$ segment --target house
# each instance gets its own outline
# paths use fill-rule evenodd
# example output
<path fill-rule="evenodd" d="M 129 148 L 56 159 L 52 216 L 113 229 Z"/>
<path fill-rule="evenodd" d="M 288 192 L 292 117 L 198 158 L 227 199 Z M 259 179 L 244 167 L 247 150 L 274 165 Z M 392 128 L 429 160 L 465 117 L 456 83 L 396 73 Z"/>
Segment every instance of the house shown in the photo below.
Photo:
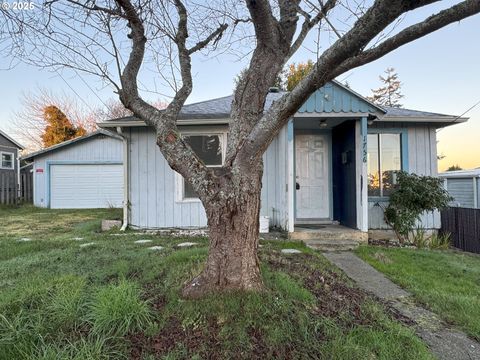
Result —
<path fill-rule="evenodd" d="M 33 205 L 41 207 L 72 209 L 73 208 L 98 208 L 121 207 L 124 196 L 123 181 L 124 177 L 123 170 L 123 139 L 118 135 L 106 130 L 99 130 L 84 136 L 66 141 L 27 155 L 21 159 L 27 162 L 33 162 Z"/>
<path fill-rule="evenodd" d="M 0 129 L 0 192 L 2 196 L 0 199 L 0 203 L 14 202 L 14 199 L 18 196 L 20 163 L 19 160 L 20 151 L 24 149 L 24 147 Z"/>
<path fill-rule="evenodd" d="M 450 171 L 439 174 L 439 175 L 444 181 L 445 188 L 454 199 L 451 204 L 454 206 L 469 208 L 480 208 L 480 168 L 469 170 Z"/>
<path fill-rule="evenodd" d="M 381 205 L 385 203 L 395 181 L 395 171 L 402 170 L 424 175 L 437 175 L 436 129 L 467 120 L 468 119 L 427 112 L 394 108 L 381 108 L 334 80 L 313 93 L 273 141 L 264 155 L 264 170 L 261 202 L 261 215 L 269 217 L 270 225 L 294 233 L 296 226 L 313 227 L 328 224 L 339 224 L 366 233 L 368 229 L 386 229 Z M 142 121 L 133 117 L 126 117 L 99 123 L 100 128 L 120 131 L 126 142 L 128 156 L 125 160 L 127 175 L 125 181 L 127 188 L 124 212 L 129 215 L 125 220 L 134 228 L 195 228 L 208 226 L 204 208 L 184 179 L 170 168 L 156 145 L 155 132 Z M 184 106 L 177 121 L 180 132 L 208 166 L 221 166 L 224 160 L 226 140 L 231 111 L 232 95 Z M 422 221 L 424 228 L 435 229 L 440 227 L 439 213 L 424 214 Z M 266 109 L 284 93 L 278 91 L 267 94 Z"/>

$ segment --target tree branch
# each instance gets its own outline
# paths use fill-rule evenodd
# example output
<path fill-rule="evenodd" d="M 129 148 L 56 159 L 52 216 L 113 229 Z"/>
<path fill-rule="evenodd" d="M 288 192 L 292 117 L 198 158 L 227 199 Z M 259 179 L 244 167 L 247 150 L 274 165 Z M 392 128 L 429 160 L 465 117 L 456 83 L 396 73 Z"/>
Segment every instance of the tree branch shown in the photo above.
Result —
<path fill-rule="evenodd" d="M 407 0 L 377 0 L 355 24 L 351 30 L 324 52 L 315 65 L 314 69 L 287 95 L 276 101 L 267 112 L 263 115 L 250 132 L 239 151 L 235 160 L 239 165 L 256 163 L 276 135 L 289 119 L 314 91 L 333 78 L 333 73 L 338 65 L 361 52 L 367 45 L 373 39 L 399 16 L 408 11 L 430 4 L 436 0 L 411 1 Z"/>
<path fill-rule="evenodd" d="M 437 14 L 431 16 L 424 21 L 408 27 L 375 47 L 364 51 L 354 57 L 347 59 L 338 66 L 333 73 L 333 78 L 353 68 L 360 66 L 378 59 L 388 53 L 408 43 L 425 36 L 443 27 L 476 14 L 480 13 L 480 1 L 476 0 L 468 0 L 442 11 Z"/>

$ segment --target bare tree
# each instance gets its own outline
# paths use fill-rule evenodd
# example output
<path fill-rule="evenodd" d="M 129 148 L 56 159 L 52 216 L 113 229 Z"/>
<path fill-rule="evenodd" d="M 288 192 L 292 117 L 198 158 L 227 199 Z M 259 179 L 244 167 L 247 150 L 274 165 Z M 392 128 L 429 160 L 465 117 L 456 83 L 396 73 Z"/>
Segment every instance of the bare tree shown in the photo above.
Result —
<path fill-rule="evenodd" d="M 20 100 L 21 106 L 20 110 L 14 113 L 11 126 L 12 130 L 27 148 L 28 151 L 33 151 L 41 149 L 43 145 L 41 136 L 44 131 L 47 124 L 44 117 L 44 111 L 47 106 L 54 106 L 62 110 L 75 127 L 80 127 L 90 132 L 96 129 L 96 123 L 95 118 L 91 116 L 91 110 L 86 107 L 76 99 L 64 93 L 55 93 L 45 88 L 38 88 L 37 90 L 23 93 Z"/>
<path fill-rule="evenodd" d="M 203 271 L 184 288 L 184 296 L 197 297 L 211 291 L 230 290 L 263 290 L 257 254 L 261 182 L 263 169 L 262 155 L 280 130 L 315 90 L 344 72 L 377 59 L 403 45 L 448 25 L 480 12 L 480 0 L 466 0 L 439 12 L 414 25 L 398 29 L 399 20 L 404 14 L 437 2 L 433 0 L 376 0 L 372 4 L 349 8 L 339 0 L 248 0 L 244 2 L 229 0 L 196 1 L 192 0 L 51 0 L 34 12 L 3 13 L 2 44 L 13 55 L 37 65 L 64 67 L 98 75 L 112 84 L 125 107 L 155 129 L 159 148 L 171 167 L 188 180 L 204 205 L 208 219 L 210 244 L 208 258 Z M 250 65 L 234 91 L 225 164 L 220 168 L 207 168 L 182 138 L 176 124 L 177 116 L 192 90 L 192 56 L 202 50 L 210 56 L 227 51 L 242 53 L 250 58 Z M 264 112 L 266 96 L 287 61 L 302 46 L 310 46 L 317 55 L 315 65 L 308 75 Z M 157 76 L 170 84 L 174 94 L 168 106 L 160 111 L 144 100 L 145 88 L 139 80 L 139 73 L 157 69 Z M 328 33 L 332 44 L 328 47 L 304 43 L 312 29 Z M 340 22 L 334 20 L 344 14 L 345 18 Z"/>

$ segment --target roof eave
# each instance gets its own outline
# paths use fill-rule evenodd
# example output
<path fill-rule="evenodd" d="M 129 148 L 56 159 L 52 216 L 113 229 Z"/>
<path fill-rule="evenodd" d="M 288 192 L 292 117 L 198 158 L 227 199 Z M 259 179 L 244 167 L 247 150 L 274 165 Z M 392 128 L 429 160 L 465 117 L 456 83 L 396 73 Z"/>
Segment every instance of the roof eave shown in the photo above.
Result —
<path fill-rule="evenodd" d="M 4 132 L 1 129 L 0 131 L 0 135 L 4 136 L 5 138 L 11 142 L 21 150 L 24 150 L 25 148 L 25 147 L 12 138 Z"/>
<path fill-rule="evenodd" d="M 41 150 L 28 154 L 20 158 L 22 160 L 29 160 L 52 151 L 54 151 L 81 141 L 83 141 L 98 135 L 103 135 L 118 139 L 118 140 L 122 140 L 122 137 L 110 131 L 102 129 L 98 129 L 98 130 L 89 134 L 63 142 Z"/>

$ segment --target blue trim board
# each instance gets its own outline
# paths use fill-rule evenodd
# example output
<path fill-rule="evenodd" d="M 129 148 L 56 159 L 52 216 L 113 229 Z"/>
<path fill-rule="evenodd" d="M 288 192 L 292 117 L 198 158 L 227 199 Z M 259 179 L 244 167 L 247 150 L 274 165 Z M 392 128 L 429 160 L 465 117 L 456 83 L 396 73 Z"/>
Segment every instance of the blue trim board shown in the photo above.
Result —
<path fill-rule="evenodd" d="M 46 197 L 46 208 L 50 208 L 50 186 L 51 178 L 50 179 L 51 172 L 51 168 L 50 170 L 51 165 L 123 165 L 123 161 L 77 161 L 55 160 L 47 160 L 45 163 L 46 170 L 45 178 L 46 194 L 45 199 Z"/>

